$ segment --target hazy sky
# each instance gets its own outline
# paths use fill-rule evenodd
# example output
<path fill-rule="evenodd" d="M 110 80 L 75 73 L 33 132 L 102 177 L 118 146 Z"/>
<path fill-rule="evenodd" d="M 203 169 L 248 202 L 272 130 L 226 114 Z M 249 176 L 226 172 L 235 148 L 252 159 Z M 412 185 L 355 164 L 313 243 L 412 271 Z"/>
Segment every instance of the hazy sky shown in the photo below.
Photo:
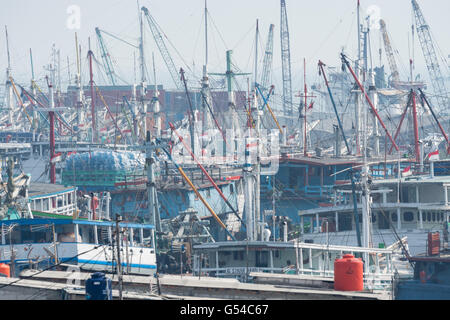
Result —
<path fill-rule="evenodd" d="M 0 80 L 4 83 L 7 62 L 4 25 L 8 27 L 13 75 L 19 82 L 26 83 L 31 76 L 29 49 L 33 50 L 34 67 L 37 79 L 43 79 L 47 73 L 43 66 L 50 63 L 52 45 L 56 44 L 61 53 L 61 73 L 63 85 L 68 84 L 68 57 L 71 75 L 75 74 L 75 31 L 82 46 L 82 63 L 84 82 L 87 83 L 87 61 L 86 56 L 89 36 L 97 59 L 101 60 L 94 28 L 98 27 L 137 44 L 139 28 L 136 0 L 18 0 L 10 1 L 2 0 L 0 19 L 2 26 L 0 34 Z M 303 84 L 303 57 L 307 60 L 308 81 L 317 81 L 317 60 L 321 59 L 329 65 L 339 66 L 339 53 L 343 47 L 348 55 L 354 59 L 356 52 L 356 0 L 286 0 L 290 35 L 293 89 L 298 90 Z M 273 84 L 281 87 L 280 28 L 280 0 L 208 0 L 209 19 L 209 72 L 225 72 L 225 51 L 232 48 L 234 63 L 244 72 L 252 72 L 254 68 L 254 51 L 256 18 L 260 25 L 259 61 L 262 62 L 262 56 L 270 23 L 275 24 L 273 75 Z M 204 58 L 204 27 L 203 14 L 204 0 L 140 0 L 140 6 L 146 6 L 174 47 L 166 42 L 177 67 L 190 68 L 200 77 Z M 361 0 L 362 16 L 366 17 L 367 8 L 379 9 L 379 16 L 385 20 L 394 46 L 398 53 L 396 57 L 402 79 L 406 80 L 409 73 L 408 67 L 412 13 L 411 0 Z M 441 53 L 446 57 L 450 54 L 450 45 L 448 40 L 450 0 L 418 0 L 426 19 L 430 26 Z M 133 54 L 136 50 L 108 36 L 104 36 L 115 63 L 117 74 L 129 83 L 134 82 L 134 61 Z M 146 42 L 147 64 L 151 67 L 151 52 L 155 53 L 158 82 L 170 87 L 174 87 L 146 23 Z M 417 72 L 427 77 L 422 51 L 416 36 L 414 49 Z M 73 5 L 80 7 L 80 29 L 70 29 L 66 24 L 73 16 L 66 10 Z M 372 30 L 371 37 L 374 64 L 379 66 L 380 60 L 378 51 L 381 41 L 379 30 Z M 105 77 L 97 72 L 94 76 L 98 84 L 104 82 Z M 383 49 L 382 61 L 389 71 Z"/>

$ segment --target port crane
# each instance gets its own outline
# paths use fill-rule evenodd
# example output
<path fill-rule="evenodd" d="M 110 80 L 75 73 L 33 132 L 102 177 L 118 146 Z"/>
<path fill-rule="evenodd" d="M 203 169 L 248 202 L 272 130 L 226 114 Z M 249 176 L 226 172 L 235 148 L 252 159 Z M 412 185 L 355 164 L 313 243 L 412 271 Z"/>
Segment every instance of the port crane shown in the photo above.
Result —
<path fill-rule="evenodd" d="M 415 24 L 418 36 L 426 63 L 432 85 L 439 110 L 442 112 L 449 107 L 449 97 L 447 92 L 443 75 L 440 68 L 434 44 L 431 35 L 430 29 L 416 0 L 411 0 L 415 18 Z"/>
<path fill-rule="evenodd" d="M 103 36 L 101 35 L 103 34 L 107 35 L 132 47 L 139 50 L 139 46 L 131 43 L 111 33 L 97 27 L 96 26 L 95 30 L 100 49 L 103 62 L 103 67 L 108 78 L 113 86 L 117 84 L 117 80 L 118 76 L 114 69 L 114 66 L 111 59 L 111 55 L 109 51 Z"/>
<path fill-rule="evenodd" d="M 380 30 L 382 33 L 383 39 L 386 55 L 389 65 L 391 72 L 392 82 L 399 82 L 400 80 L 399 72 L 397 66 L 394 56 L 394 53 L 391 44 L 389 36 L 387 30 L 385 21 L 382 19 L 380 19 Z"/>
<path fill-rule="evenodd" d="M 158 47 L 162 57 L 171 76 L 176 86 L 179 90 L 183 89 L 183 86 L 178 75 L 178 71 L 168 50 L 161 33 L 160 29 L 155 20 L 150 14 L 148 9 L 146 7 L 142 7 L 141 9 L 145 15 L 147 19 L 148 24 L 153 35 L 155 41 Z"/>
<path fill-rule="evenodd" d="M 281 45 L 282 67 L 283 91 L 283 107 L 284 115 L 292 117 L 293 115 L 292 93 L 291 72 L 290 50 L 289 37 L 288 23 L 287 18 L 287 13 L 285 0 L 281 0 L 281 24 L 280 33 Z"/>
<path fill-rule="evenodd" d="M 95 29 L 97 37 L 101 52 L 101 56 L 104 63 L 105 72 L 110 80 L 112 85 L 114 86 L 116 85 L 115 74 L 114 68 L 111 59 L 111 57 L 106 47 L 105 41 L 104 40 L 98 27 L 95 28 Z"/>
<path fill-rule="evenodd" d="M 273 60 L 273 38 L 274 26 L 272 23 L 269 28 L 269 32 L 268 37 L 266 44 L 266 48 L 263 62 L 263 66 L 261 78 L 260 82 L 261 84 L 262 90 L 264 93 L 268 91 L 270 86 L 269 83 L 272 70 Z"/>

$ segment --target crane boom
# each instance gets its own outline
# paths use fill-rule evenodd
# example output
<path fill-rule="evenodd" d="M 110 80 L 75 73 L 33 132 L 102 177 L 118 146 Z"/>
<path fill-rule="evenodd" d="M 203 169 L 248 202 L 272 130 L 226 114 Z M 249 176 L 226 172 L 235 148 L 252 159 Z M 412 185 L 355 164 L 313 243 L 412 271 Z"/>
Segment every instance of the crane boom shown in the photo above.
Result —
<path fill-rule="evenodd" d="M 392 79 L 395 82 L 400 82 L 399 73 L 394 56 L 393 50 L 391 44 L 387 31 L 386 26 L 386 24 L 384 20 L 380 19 L 380 26 L 383 37 L 384 44 L 387 58 L 390 67 Z"/>
<path fill-rule="evenodd" d="M 146 7 L 142 7 L 141 9 L 144 13 L 152 33 L 155 41 L 158 47 L 162 57 L 175 84 L 178 89 L 182 89 L 183 86 L 179 78 L 177 69 L 166 46 L 160 31 L 154 19 L 150 14 Z"/>
<path fill-rule="evenodd" d="M 269 32 L 266 47 L 263 63 L 263 69 L 261 77 L 261 83 L 262 91 L 265 92 L 269 89 L 269 85 L 270 77 L 272 71 L 273 53 L 273 36 L 274 26 L 272 23 L 269 28 Z"/>
<path fill-rule="evenodd" d="M 434 91 L 438 107 L 442 111 L 447 109 L 449 105 L 449 99 L 444 80 L 439 64 L 436 52 L 431 35 L 430 29 L 416 0 L 412 0 L 412 5 L 414 13 L 417 32 L 422 48 L 423 53 Z"/>
<path fill-rule="evenodd" d="M 290 53 L 289 34 L 287 17 L 286 6 L 285 0 L 281 0 L 281 23 L 280 34 L 281 44 L 282 66 L 283 92 L 283 110 L 285 116 L 292 116 L 293 114 L 292 94 L 291 71 Z"/>
<path fill-rule="evenodd" d="M 104 65 L 105 71 L 110 80 L 112 85 L 115 86 L 116 84 L 115 77 L 115 73 L 114 69 L 109 52 L 108 51 L 105 43 L 103 38 L 101 34 L 101 30 L 97 27 L 95 29 L 100 47 L 102 60 L 104 61 Z"/>

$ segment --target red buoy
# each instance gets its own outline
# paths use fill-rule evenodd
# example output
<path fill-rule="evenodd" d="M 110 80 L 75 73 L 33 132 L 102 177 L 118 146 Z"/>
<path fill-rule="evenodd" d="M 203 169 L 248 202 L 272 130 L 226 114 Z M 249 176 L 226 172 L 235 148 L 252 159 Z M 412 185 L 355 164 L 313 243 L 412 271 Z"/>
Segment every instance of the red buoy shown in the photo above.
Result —
<path fill-rule="evenodd" d="M 9 278 L 10 276 L 10 266 L 6 264 L 2 263 L 0 263 L 0 274 L 1 274 Z"/>
<path fill-rule="evenodd" d="M 356 258 L 350 254 L 345 254 L 342 259 L 336 259 L 334 263 L 334 289 L 340 291 L 361 291 L 364 289 L 363 276 L 363 263 L 361 258 Z"/>

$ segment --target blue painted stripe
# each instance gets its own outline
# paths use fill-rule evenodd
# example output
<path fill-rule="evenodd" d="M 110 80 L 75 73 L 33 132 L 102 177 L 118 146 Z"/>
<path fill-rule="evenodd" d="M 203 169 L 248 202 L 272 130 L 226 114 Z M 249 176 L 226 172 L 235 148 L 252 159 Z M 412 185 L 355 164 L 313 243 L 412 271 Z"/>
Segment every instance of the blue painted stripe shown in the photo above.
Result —
<path fill-rule="evenodd" d="M 95 221 L 77 220 L 73 220 L 73 224 L 86 225 L 109 226 L 114 226 L 117 224 L 114 222 L 105 222 Z M 126 223 L 119 223 L 120 228 L 121 227 L 134 228 L 140 229 L 139 228 L 148 229 L 152 229 L 156 228 L 152 225 L 150 224 L 146 224 Z"/>
<path fill-rule="evenodd" d="M 100 265 L 115 266 L 116 264 L 115 262 L 103 261 L 96 261 L 84 259 L 78 259 L 79 264 L 80 263 L 93 264 Z M 130 267 L 137 268 L 152 269 L 156 269 L 156 265 L 136 264 L 129 264 Z M 126 263 L 122 263 L 121 262 L 122 266 L 126 267 L 127 265 Z"/>
<path fill-rule="evenodd" d="M 40 218 L 35 219 L 25 219 L 3 220 L 0 221 L 0 225 L 3 224 L 8 225 L 12 224 L 27 225 L 49 225 L 53 224 L 58 225 L 67 225 L 74 224 L 85 225 L 89 225 L 106 226 L 111 227 L 115 226 L 115 222 L 97 221 L 72 220 L 66 219 Z M 119 223 L 120 227 L 134 228 L 141 229 L 139 228 L 148 229 L 154 229 L 155 227 L 150 224 L 123 223 Z"/>
<path fill-rule="evenodd" d="M 64 262 L 69 261 L 73 263 L 73 262 L 77 262 L 79 260 L 76 258 L 59 258 L 60 263 L 61 262 Z M 30 260 L 28 259 L 15 259 L 14 261 L 17 263 L 24 263 L 28 264 Z M 12 261 L 10 260 L 0 260 L 0 263 L 9 263 Z M 41 261 L 38 262 L 46 262 L 51 259 L 54 259 L 49 257 L 48 258 Z M 33 263 L 34 265 L 34 262 Z"/>
<path fill-rule="evenodd" d="M 74 263 L 83 264 L 103 265 L 108 266 L 114 266 L 116 265 L 115 261 L 114 263 L 107 261 L 97 261 L 86 259 L 78 259 L 62 258 L 61 257 L 60 262 L 70 261 L 72 264 L 77 265 Z M 156 269 L 156 265 L 138 264 L 129 264 L 129 267 L 135 268 L 150 269 Z M 30 260 L 26 259 L 16 259 L 15 262 L 18 263 L 23 263 L 28 264 Z M 12 261 L 8 260 L 0 260 L 0 263 L 9 263 Z M 127 263 L 121 263 L 123 267 L 127 267 Z"/>

